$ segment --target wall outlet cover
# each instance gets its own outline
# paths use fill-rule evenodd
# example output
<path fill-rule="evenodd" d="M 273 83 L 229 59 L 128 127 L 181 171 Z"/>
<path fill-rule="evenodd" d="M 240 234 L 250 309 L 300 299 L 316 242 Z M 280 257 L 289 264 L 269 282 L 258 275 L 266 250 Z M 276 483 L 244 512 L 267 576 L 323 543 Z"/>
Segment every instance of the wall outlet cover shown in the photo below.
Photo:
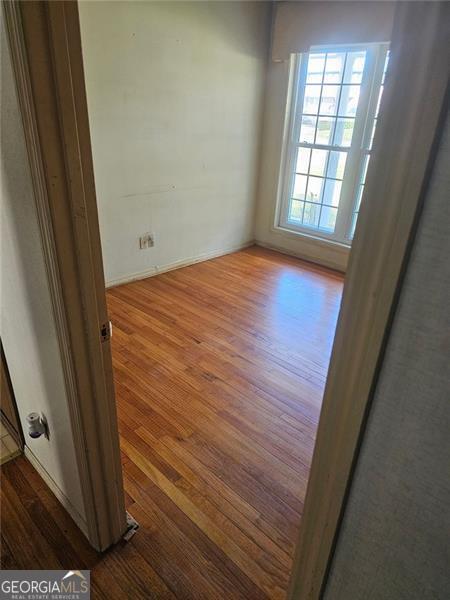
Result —
<path fill-rule="evenodd" d="M 144 233 L 139 239 L 139 248 L 142 249 L 146 249 L 154 246 L 154 235 L 151 233 Z"/>

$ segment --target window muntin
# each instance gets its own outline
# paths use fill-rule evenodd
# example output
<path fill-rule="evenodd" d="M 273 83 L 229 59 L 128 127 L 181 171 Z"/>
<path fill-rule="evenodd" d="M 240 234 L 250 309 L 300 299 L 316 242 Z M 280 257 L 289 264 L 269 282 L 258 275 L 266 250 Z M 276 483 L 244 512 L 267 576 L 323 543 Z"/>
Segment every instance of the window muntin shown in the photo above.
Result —
<path fill-rule="evenodd" d="M 373 131 L 378 111 L 372 96 L 381 89 L 387 64 L 386 60 L 387 45 L 370 45 L 354 47 L 314 49 L 296 60 L 296 71 L 294 109 L 289 143 L 285 189 L 280 221 L 281 226 L 330 238 L 350 244 L 359 211 L 360 199 L 364 187 L 365 177 L 362 170 L 362 159 L 369 160 L 370 146 L 364 149 L 363 140 L 368 123 Z M 377 66 L 381 56 L 385 67 L 377 82 Z"/>

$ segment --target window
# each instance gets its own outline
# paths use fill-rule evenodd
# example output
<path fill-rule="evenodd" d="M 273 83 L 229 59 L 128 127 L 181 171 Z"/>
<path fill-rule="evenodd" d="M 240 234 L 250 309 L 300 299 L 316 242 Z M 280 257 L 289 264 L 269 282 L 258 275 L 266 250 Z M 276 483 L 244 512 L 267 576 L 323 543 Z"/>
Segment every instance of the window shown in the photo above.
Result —
<path fill-rule="evenodd" d="M 378 115 L 388 61 L 388 44 L 372 44 L 364 46 L 321 48 L 312 48 L 309 53 L 296 56 L 294 61 L 295 77 L 290 133 L 286 155 L 286 170 L 279 226 L 350 245 L 353 237 L 360 206 Z"/>

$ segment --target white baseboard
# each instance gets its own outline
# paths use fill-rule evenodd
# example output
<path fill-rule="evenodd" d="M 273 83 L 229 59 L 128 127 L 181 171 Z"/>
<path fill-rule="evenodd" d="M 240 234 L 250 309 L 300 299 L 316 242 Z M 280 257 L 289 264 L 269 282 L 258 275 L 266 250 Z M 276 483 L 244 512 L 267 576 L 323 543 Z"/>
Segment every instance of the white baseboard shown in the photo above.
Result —
<path fill-rule="evenodd" d="M 294 251 L 275 245 L 261 241 L 255 239 L 254 245 L 269 249 L 280 253 L 289 256 L 295 257 L 310 263 L 325 267 L 339 272 L 341 273 L 345 273 L 345 269 L 340 263 L 327 260 L 323 258 L 319 258 L 315 259 L 303 253 Z"/>
<path fill-rule="evenodd" d="M 255 244 L 256 243 L 252 240 L 245 243 L 235 246 L 215 251 L 205 253 L 189 258 L 176 261 L 160 266 L 154 266 L 147 270 L 134 273 L 125 277 L 113 279 L 105 282 L 106 289 L 116 286 L 147 278 L 173 270 L 222 256 L 247 248 Z"/>
<path fill-rule="evenodd" d="M 86 537 L 88 539 L 88 529 L 87 524 L 83 518 L 46 470 L 27 445 L 24 446 L 24 455 L 29 461 L 45 482 L 61 504 L 65 508 L 76 524 Z"/>

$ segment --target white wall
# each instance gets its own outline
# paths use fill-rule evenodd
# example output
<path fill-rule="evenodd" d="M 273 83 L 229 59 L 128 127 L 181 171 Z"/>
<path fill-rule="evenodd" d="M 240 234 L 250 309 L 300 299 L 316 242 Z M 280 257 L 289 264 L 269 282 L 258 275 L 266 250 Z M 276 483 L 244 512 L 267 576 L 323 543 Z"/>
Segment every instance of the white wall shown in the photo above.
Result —
<path fill-rule="evenodd" d="M 115 282 L 186 261 L 232 250 L 254 239 L 254 216 L 266 63 L 269 49 L 271 5 L 267 2 L 105 2 L 81 1 L 80 13 L 88 102 L 106 282 Z M 139 250 L 138 237 L 148 231 L 155 234 L 155 247 L 148 250 Z"/>
<path fill-rule="evenodd" d="M 327 242 L 284 230 L 276 226 L 278 221 L 276 212 L 283 176 L 282 156 L 287 117 L 290 70 L 290 61 L 276 62 L 270 60 L 267 71 L 267 78 L 265 92 L 265 100 L 264 119 L 256 220 L 255 239 L 259 244 L 286 252 L 342 271 L 346 270 L 348 259 L 349 249 L 342 245 Z"/>
<path fill-rule="evenodd" d="M 2 169 L 1 208 L 1 336 L 29 455 L 58 495 L 66 504 L 81 527 L 85 527 L 85 513 L 75 455 L 62 367 L 41 243 L 22 126 L 5 33 L 2 26 L 1 79 L 1 165 Z M 26 432 L 26 415 L 33 411 L 45 413 L 50 429 L 50 438 L 31 439 Z"/>
<path fill-rule="evenodd" d="M 450 117 L 449 113 L 425 201 L 387 347 L 349 497 L 325 595 L 326 600 L 391 600 L 448 600 L 450 591 L 450 373 L 449 368 L 450 346 L 450 203 Z"/>

